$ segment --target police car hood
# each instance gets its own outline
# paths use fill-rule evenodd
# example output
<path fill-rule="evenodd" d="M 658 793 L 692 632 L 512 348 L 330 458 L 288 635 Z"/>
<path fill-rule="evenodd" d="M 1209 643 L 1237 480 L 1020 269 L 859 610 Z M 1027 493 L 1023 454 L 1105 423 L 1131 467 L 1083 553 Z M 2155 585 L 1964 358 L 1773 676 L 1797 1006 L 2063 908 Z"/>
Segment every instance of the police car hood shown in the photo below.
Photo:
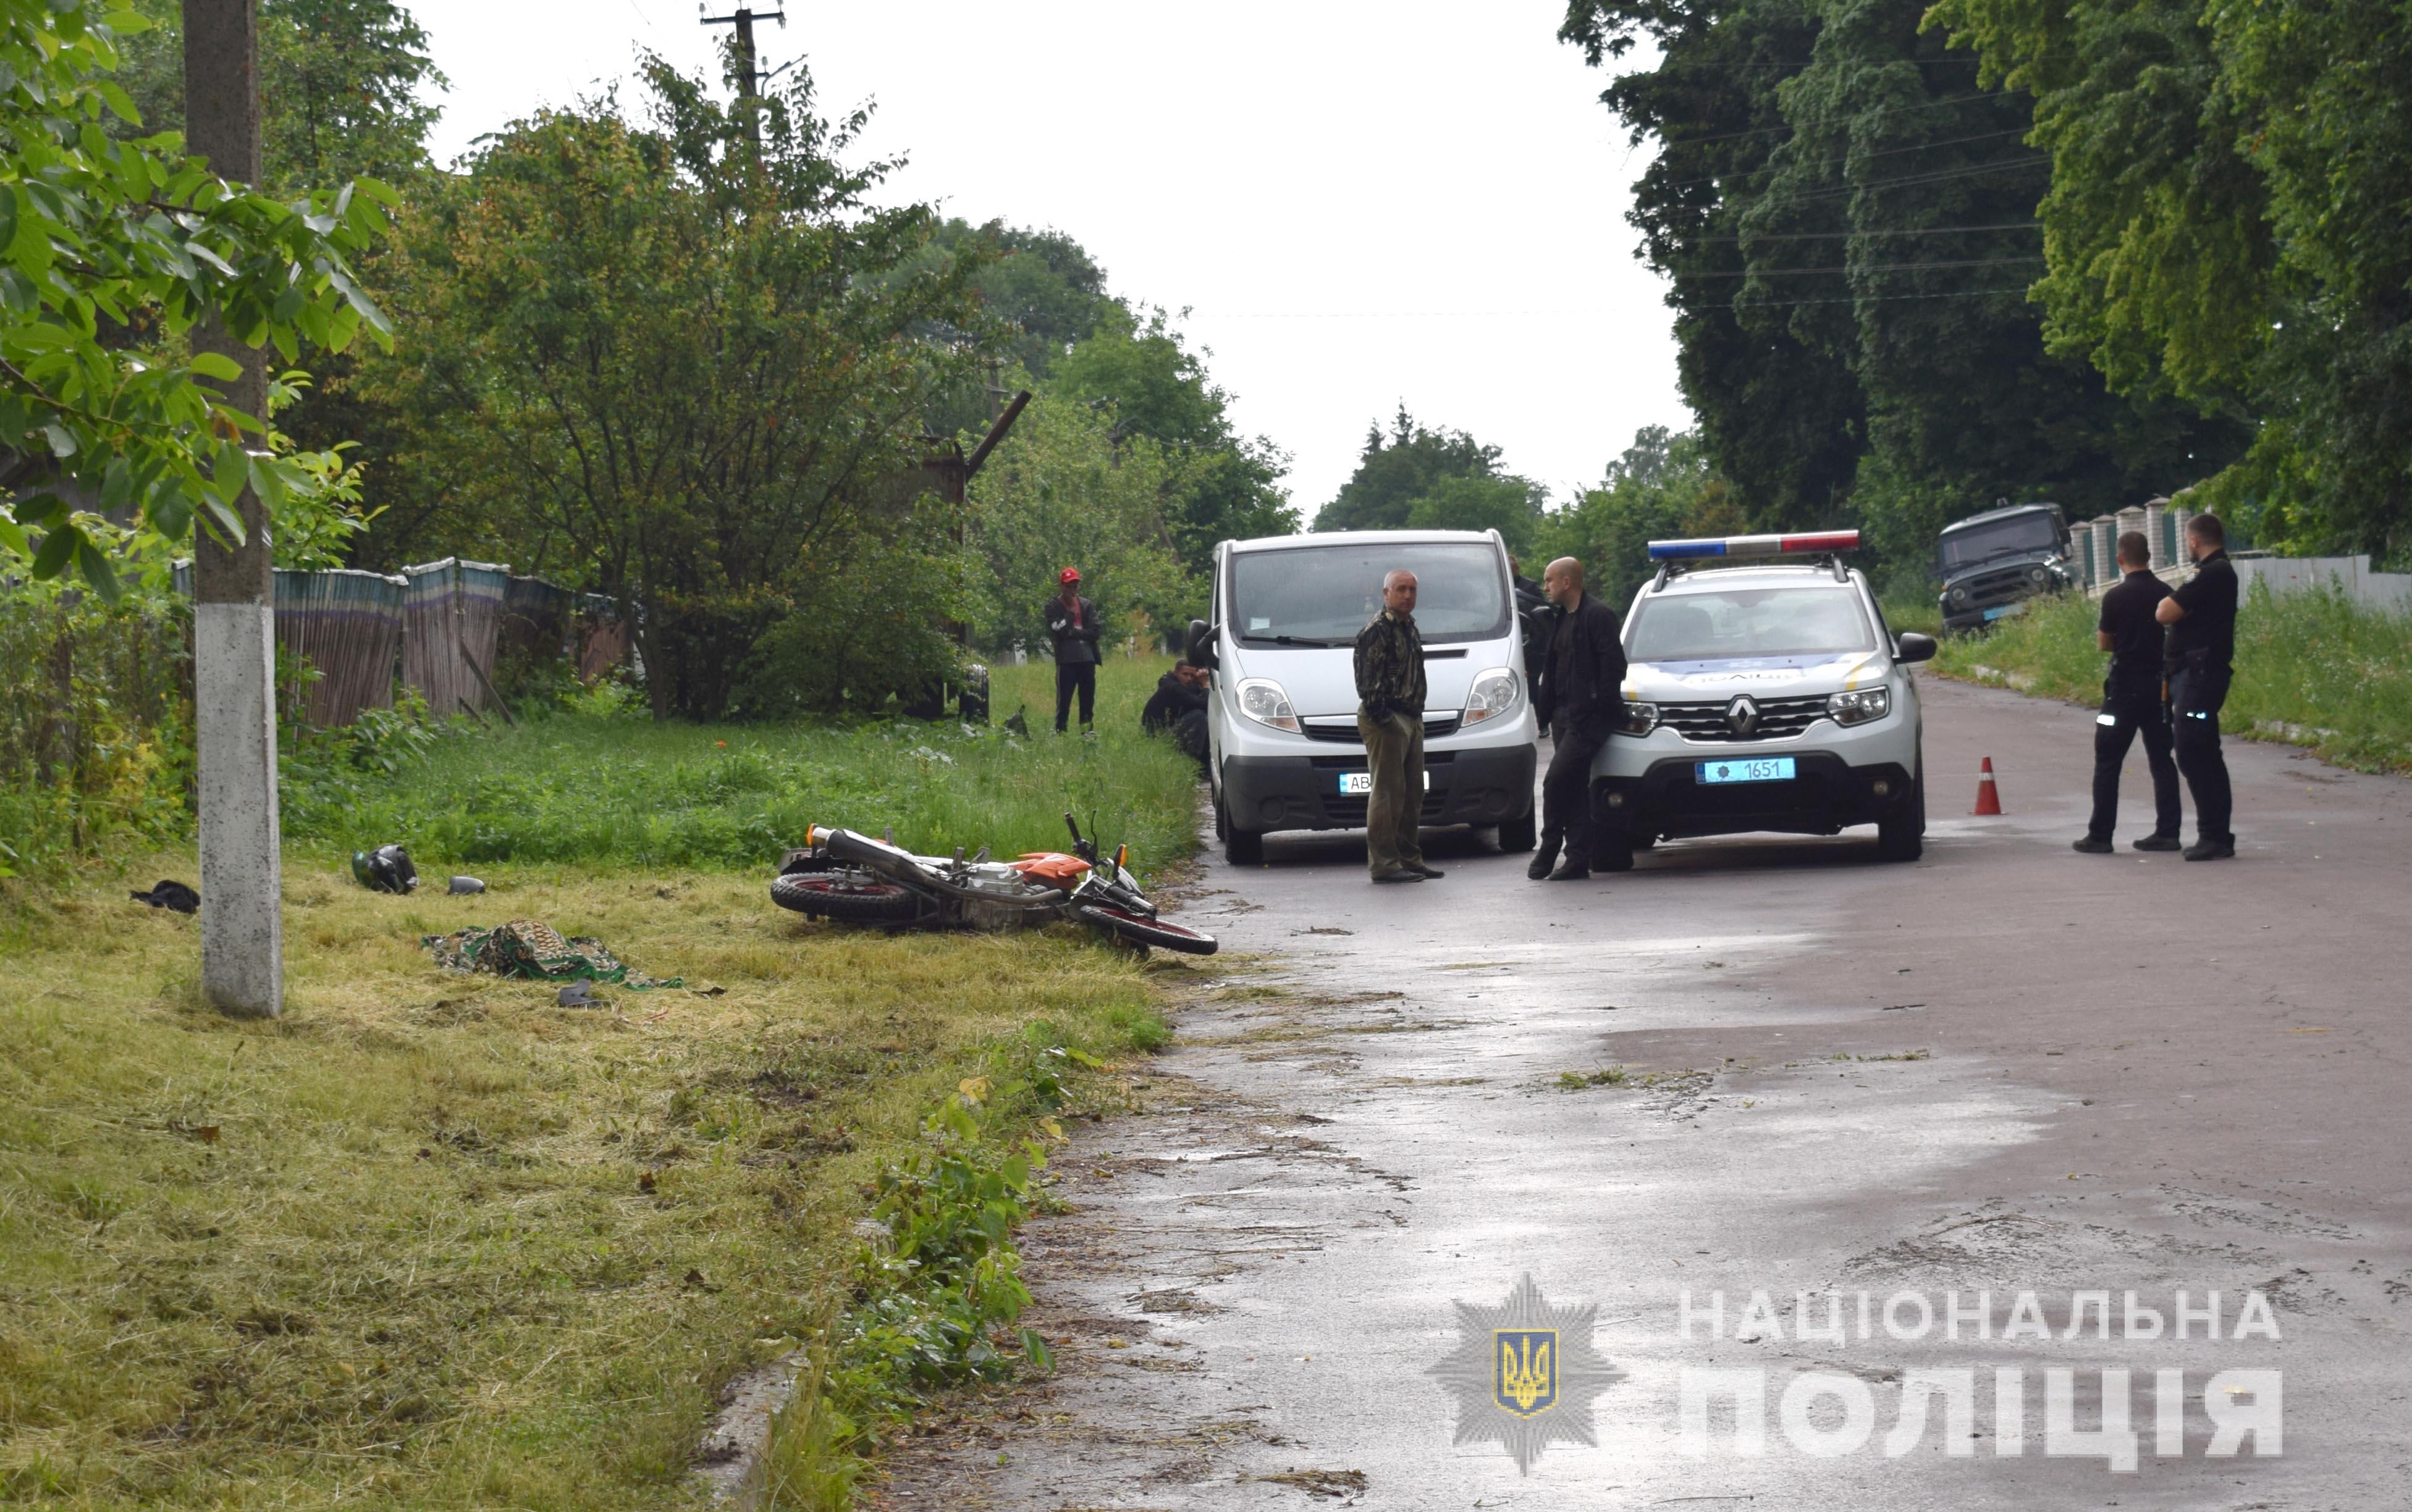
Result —
<path fill-rule="evenodd" d="M 1630 664 L 1623 691 L 1629 701 L 1659 703 L 1716 702 L 1743 693 L 1762 697 L 1803 696 L 1846 691 L 1874 681 L 1884 671 L 1880 653 L 1872 650 L 1845 653 L 1637 663 Z"/>

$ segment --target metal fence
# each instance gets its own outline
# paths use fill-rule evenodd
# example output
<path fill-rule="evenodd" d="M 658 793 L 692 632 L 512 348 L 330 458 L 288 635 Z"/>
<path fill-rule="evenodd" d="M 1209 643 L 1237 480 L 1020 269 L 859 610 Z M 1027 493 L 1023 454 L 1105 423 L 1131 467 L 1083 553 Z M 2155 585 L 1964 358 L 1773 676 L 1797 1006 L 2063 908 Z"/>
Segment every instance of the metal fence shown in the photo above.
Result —
<path fill-rule="evenodd" d="M 318 676 L 309 686 L 303 710 L 309 723 L 322 727 L 348 726 L 365 710 L 391 708 L 396 683 L 419 692 L 435 715 L 486 712 L 502 706 L 495 669 L 506 654 L 528 665 L 574 655 L 581 679 L 597 677 L 626 657 L 627 637 L 600 595 L 573 594 L 539 578 L 510 576 L 508 565 L 447 558 L 387 575 L 352 569 L 276 570 L 273 624 L 279 649 L 308 661 Z M 175 564 L 175 586 L 186 597 L 192 594 L 191 564 Z"/>
<path fill-rule="evenodd" d="M 494 708 L 501 702 L 492 682 L 497 637 L 509 576 L 508 565 L 449 559 L 403 568 L 407 583 L 403 601 L 402 683 L 419 691 L 438 716 Z"/>

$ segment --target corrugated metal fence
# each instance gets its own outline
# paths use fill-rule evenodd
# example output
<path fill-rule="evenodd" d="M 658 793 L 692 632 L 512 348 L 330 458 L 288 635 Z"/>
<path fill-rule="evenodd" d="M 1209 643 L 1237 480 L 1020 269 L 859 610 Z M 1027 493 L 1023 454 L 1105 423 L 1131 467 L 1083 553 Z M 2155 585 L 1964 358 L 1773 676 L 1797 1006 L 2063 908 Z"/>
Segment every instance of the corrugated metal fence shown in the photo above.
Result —
<path fill-rule="evenodd" d="M 507 565 L 448 559 L 402 569 L 407 583 L 403 601 L 402 683 L 419 691 L 437 716 L 493 708 L 501 702 L 491 683 L 497 637 L 509 574 Z"/>
<path fill-rule="evenodd" d="M 350 725 L 363 710 L 391 708 L 397 671 L 403 686 L 417 689 L 436 715 L 493 710 L 502 702 L 494 685 L 497 657 L 507 653 L 533 663 L 577 653 L 581 677 L 592 679 L 625 655 L 625 637 L 610 620 L 610 602 L 599 595 L 576 595 L 542 579 L 510 576 L 508 565 L 448 558 L 387 575 L 351 569 L 275 571 L 274 632 L 281 650 L 307 659 L 320 677 L 307 691 L 306 718 L 320 727 Z M 193 590 L 189 562 L 175 565 L 176 587 L 188 596 Z"/>

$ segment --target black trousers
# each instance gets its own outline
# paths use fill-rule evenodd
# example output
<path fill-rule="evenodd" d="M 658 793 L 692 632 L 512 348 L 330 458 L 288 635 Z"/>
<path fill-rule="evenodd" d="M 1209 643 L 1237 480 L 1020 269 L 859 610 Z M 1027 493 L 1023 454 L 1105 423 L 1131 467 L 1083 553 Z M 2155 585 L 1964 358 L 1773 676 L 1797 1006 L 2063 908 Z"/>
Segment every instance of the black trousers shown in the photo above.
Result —
<path fill-rule="evenodd" d="M 1553 750 L 1542 785 L 1542 844 L 1545 848 L 1563 843 L 1566 857 L 1587 863 L 1595 857 L 1595 829 L 1590 800 L 1590 776 L 1593 760 L 1607 738 L 1605 722 L 1595 719 L 1576 722 L 1555 717 L 1550 726 Z"/>
<path fill-rule="evenodd" d="M 1207 715 L 1204 711 L 1194 710 L 1184 713 L 1170 727 L 1170 734 L 1176 749 L 1199 761 L 1202 768 L 1209 758 L 1210 741 Z"/>
<path fill-rule="evenodd" d="M 2173 742 L 2167 710 L 2160 701 L 2156 686 L 2129 691 L 2107 683 L 2106 696 L 2096 721 L 2092 815 L 2087 829 L 2088 837 L 2107 842 L 2114 837 L 2121 771 L 2135 740 L 2140 735 L 2152 783 L 2155 815 L 2155 834 L 2174 837 L 2180 833 L 2182 820 L 2178 770 L 2172 756 Z"/>
<path fill-rule="evenodd" d="M 2196 811 L 2198 840 L 2232 843 L 2232 790 L 2220 742 L 2219 715 L 2228 690 L 2231 673 L 2228 668 L 2206 664 L 2183 667 L 2170 683 L 2170 715 L 2175 761 L 2192 795 Z"/>
<path fill-rule="evenodd" d="M 1056 665 L 1056 704 L 1054 728 L 1059 733 L 1066 732 L 1067 720 L 1076 689 L 1078 694 L 1080 722 L 1085 727 L 1093 723 L 1096 690 L 1096 663 L 1067 663 L 1059 661 Z"/>

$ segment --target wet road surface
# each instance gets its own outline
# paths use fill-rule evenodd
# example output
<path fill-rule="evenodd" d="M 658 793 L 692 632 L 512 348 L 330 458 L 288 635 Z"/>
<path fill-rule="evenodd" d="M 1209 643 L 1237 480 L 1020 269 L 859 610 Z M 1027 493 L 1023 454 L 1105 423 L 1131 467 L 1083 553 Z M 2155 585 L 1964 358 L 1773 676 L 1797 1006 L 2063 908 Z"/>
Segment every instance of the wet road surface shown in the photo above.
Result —
<path fill-rule="evenodd" d="M 1050 1381 L 967 1406 L 893 1456 L 883 1505 L 1071 1508 L 1596 1506 L 2374 1508 L 2410 1505 L 2412 1248 L 2405 1055 L 2412 783 L 2338 771 L 2284 747 L 2229 742 L 2241 853 L 2233 862 L 2075 855 L 2092 756 L 2089 712 L 1925 678 L 1931 826 L 1923 861 L 1878 864 L 1871 829 L 1824 841 L 1752 837 L 1663 845 L 1625 875 L 1545 888 L 1468 836 L 1430 845 L 1445 881 L 1372 888 L 1353 837 L 1274 837 L 1261 869 L 1212 864 L 1183 917 L 1222 935 L 1226 952 L 1150 1077 L 1147 1111 L 1081 1134 L 1055 1163 L 1072 1211 L 1030 1226 L 1025 1268 L 1062 1367 Z M 1552 1442 L 1522 1475 L 1496 1439 L 1453 1443 L 1456 1404 L 1430 1372 L 1461 1343 L 1453 1301 L 1496 1307 L 1527 1273 L 1552 1304 L 1596 1304 L 1596 1345 L 1617 1375 L 1593 1402 L 1552 1409 L 1595 1442 Z M 2226 1369 L 2283 1371 L 2283 1453 L 2213 1458 L 2202 1387 Z M 2106 1369 L 2130 1371 L 2136 1469 L 2049 1451 L 2046 1371 L 2072 1370 L 2073 1430 L 2099 1425 Z M 1687 1446 L 1679 1407 L 1685 1371 L 1756 1372 L 1767 1390 L 1763 1452 L 1741 1453 L 1722 1405 Z M 1888 1297 L 1990 1294 L 1991 1338 L 1895 1337 L 1881 1326 Z M 1916 1371 L 1973 1372 L 1972 1421 L 1948 1425 L 1940 1395 L 1919 1439 L 1891 1444 Z M 1786 1387 L 1810 1374 L 1864 1383 L 1874 1431 L 1853 1445 L 1851 1402 L 1831 1392 L 1783 1421 Z M 2223 1337 L 2173 1340 L 2170 1301 L 2222 1293 Z M 1678 1336 L 1678 1294 L 1725 1294 L 1723 1332 Z M 2064 1337 L 2074 1296 L 2109 1292 L 2113 1337 Z M 2166 1442 L 2155 1432 L 2155 1372 L 2182 1371 L 2189 1400 Z M 1965 818 L 1984 756 L 1994 759 L 2006 817 Z M 2126 1291 L 2168 1320 L 2158 1340 L 2117 1337 Z M 2021 1291 L 2037 1293 L 2052 1337 L 2002 1338 Z M 2278 1337 L 2230 1338 L 2252 1289 L 2268 1297 Z M 2021 1370 L 2022 1432 L 1997 1415 L 1996 1371 Z M 2121 844 L 2150 823 L 2139 760 Z M 1802 1338 L 1795 1304 L 1806 1291 L 1818 1329 Z M 1778 1316 L 1743 1316 L 1762 1290 Z"/>

